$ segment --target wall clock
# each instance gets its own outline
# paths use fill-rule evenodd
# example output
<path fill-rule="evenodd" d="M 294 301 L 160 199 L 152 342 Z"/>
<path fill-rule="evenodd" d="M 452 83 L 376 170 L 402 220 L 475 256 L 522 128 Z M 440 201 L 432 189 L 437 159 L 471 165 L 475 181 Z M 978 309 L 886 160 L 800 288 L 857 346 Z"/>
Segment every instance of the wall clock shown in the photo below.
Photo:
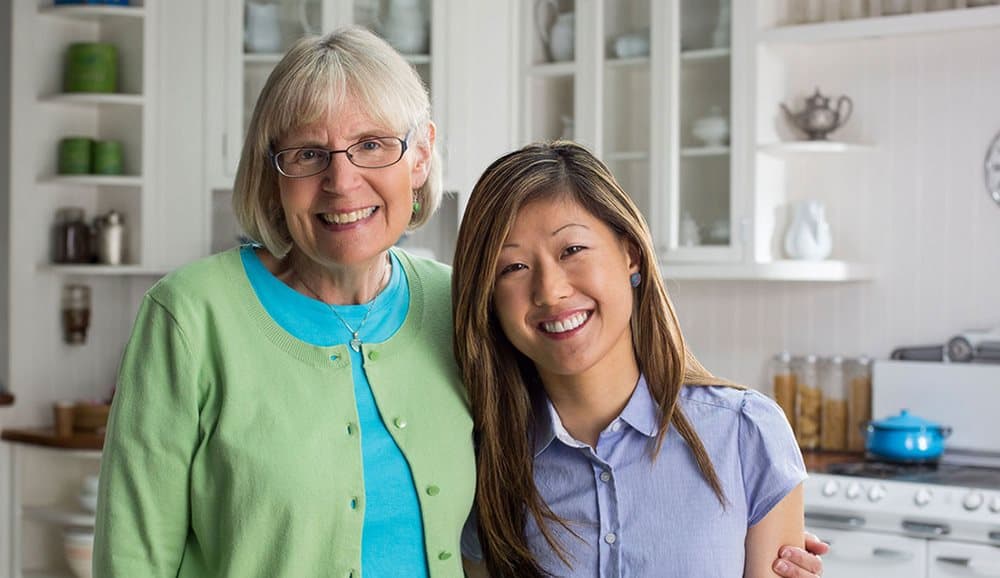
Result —
<path fill-rule="evenodd" d="M 1000 204 L 1000 133 L 998 133 L 992 141 L 986 153 L 984 167 L 984 174 L 986 187 L 992 198 L 996 203 Z"/>

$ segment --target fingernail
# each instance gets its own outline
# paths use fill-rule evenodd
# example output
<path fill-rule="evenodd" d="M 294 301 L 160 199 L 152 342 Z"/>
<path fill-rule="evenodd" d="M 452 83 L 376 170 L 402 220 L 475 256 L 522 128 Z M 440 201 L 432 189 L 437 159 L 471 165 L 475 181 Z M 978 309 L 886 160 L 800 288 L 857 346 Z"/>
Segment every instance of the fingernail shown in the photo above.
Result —
<path fill-rule="evenodd" d="M 790 558 L 792 554 L 791 549 L 787 548 L 784 548 L 780 553 L 780 557 L 785 558 Z"/>
<path fill-rule="evenodd" d="M 779 560 L 776 564 L 776 570 L 779 572 L 784 572 L 788 570 L 788 565 L 786 562 Z"/>

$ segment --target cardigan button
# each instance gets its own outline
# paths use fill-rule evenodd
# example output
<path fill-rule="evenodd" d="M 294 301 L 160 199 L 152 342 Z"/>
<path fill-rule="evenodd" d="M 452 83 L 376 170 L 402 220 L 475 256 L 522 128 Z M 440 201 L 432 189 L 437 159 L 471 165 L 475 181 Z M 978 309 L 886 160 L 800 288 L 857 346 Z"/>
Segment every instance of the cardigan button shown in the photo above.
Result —
<path fill-rule="evenodd" d="M 395 426 L 399 429 L 404 429 L 407 427 L 408 423 L 404 418 L 400 417 L 396 417 L 393 422 Z"/>
<path fill-rule="evenodd" d="M 368 352 L 368 358 L 373 361 L 377 360 L 379 357 L 379 352 L 376 350 Z"/>
<path fill-rule="evenodd" d="M 430 496 L 435 496 L 439 494 L 441 489 L 437 486 L 435 485 L 431 485 L 426 488 L 426 493 Z"/>
<path fill-rule="evenodd" d="M 443 561 L 446 560 L 450 559 L 452 555 L 449 551 L 443 551 L 438 554 L 438 559 Z"/>

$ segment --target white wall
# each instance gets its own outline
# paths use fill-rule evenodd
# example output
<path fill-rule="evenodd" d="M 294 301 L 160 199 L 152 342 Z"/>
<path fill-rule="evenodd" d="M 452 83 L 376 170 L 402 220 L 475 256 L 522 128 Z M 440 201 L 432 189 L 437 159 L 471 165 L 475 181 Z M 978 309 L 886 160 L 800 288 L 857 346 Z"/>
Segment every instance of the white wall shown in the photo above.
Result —
<path fill-rule="evenodd" d="M 836 138 L 877 144 L 881 151 L 868 155 L 792 160 L 788 166 L 788 189 L 794 197 L 823 199 L 834 234 L 834 258 L 872 262 L 882 268 L 878 281 L 852 284 L 805 284 L 762 282 L 673 282 L 669 284 L 686 336 L 699 358 L 716 373 L 769 390 L 766 360 L 783 349 L 802 353 L 887 356 L 894 347 L 905 344 L 938 344 L 962 329 L 1000 325 L 1000 208 L 988 196 L 983 181 L 983 163 L 987 145 L 1000 128 L 1000 68 L 993 56 L 1000 45 L 1000 29 L 913 38 L 884 39 L 788 50 L 787 100 L 801 106 L 801 98 L 818 86 L 827 94 L 847 94 L 854 99 L 855 116 Z"/>

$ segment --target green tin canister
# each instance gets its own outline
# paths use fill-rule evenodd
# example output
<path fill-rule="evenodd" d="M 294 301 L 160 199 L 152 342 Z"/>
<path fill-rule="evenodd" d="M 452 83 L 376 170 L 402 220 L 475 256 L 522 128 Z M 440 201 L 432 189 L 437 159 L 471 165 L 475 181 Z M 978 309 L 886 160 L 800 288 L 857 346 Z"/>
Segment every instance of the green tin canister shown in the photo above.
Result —
<path fill-rule="evenodd" d="M 85 137 L 68 137 L 60 140 L 58 150 L 58 170 L 59 174 L 87 174 L 91 172 L 93 153 L 93 141 Z"/>
<path fill-rule="evenodd" d="M 121 141 L 107 140 L 103 140 L 94 142 L 92 169 L 93 174 L 112 175 L 119 175 L 123 173 L 123 147 Z"/>
<path fill-rule="evenodd" d="M 69 92 L 84 92 L 115 93 L 118 88 L 118 48 L 112 43 L 73 43 L 67 48 L 65 61 L 64 80 L 64 91 Z"/>

